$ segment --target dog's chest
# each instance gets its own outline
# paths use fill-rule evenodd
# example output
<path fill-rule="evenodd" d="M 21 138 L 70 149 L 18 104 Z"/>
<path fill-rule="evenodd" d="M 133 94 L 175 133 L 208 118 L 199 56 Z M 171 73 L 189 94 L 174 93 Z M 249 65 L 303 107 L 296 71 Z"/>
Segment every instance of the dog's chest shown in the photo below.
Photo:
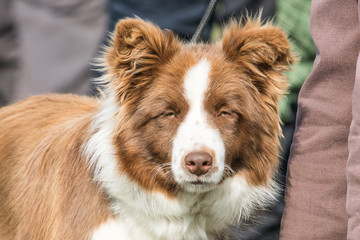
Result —
<path fill-rule="evenodd" d="M 205 231 L 205 220 L 200 217 L 194 221 L 194 218 L 190 217 L 176 220 L 162 219 L 152 220 L 140 219 L 140 221 L 134 221 L 134 219 L 126 218 L 109 220 L 97 228 L 94 232 L 91 239 L 94 240 L 134 240 L 138 239 L 145 240 L 161 240 L 172 239 L 176 240 L 191 239 L 211 239 L 209 235 Z"/>
<path fill-rule="evenodd" d="M 267 192 L 262 188 L 247 187 L 243 178 L 229 178 L 215 190 L 201 194 L 199 193 L 182 193 L 177 200 L 170 200 L 159 194 L 140 194 L 141 191 L 132 191 L 138 194 L 125 198 L 125 194 L 117 195 L 122 197 L 121 205 L 113 204 L 113 211 L 118 217 L 105 222 L 95 230 L 92 239 L 95 240 L 134 240 L 138 239 L 143 240 L 165 240 L 169 239 L 180 240 L 209 240 L 213 239 L 212 234 L 220 234 L 226 227 L 239 221 L 242 217 L 247 218 L 251 215 L 251 209 L 270 197 L 273 192 L 269 188 Z"/>
<path fill-rule="evenodd" d="M 93 233 L 92 240 L 123 240 L 121 239 L 132 240 L 138 239 L 145 240 L 163 240 L 172 239 L 177 240 L 190 239 L 212 239 L 209 232 L 209 227 L 212 223 L 214 216 L 211 216 L 211 211 L 208 211 L 208 207 L 204 200 L 205 199 L 189 199 L 192 203 L 187 206 L 183 206 L 183 212 L 179 215 L 173 215 L 172 209 L 169 209 L 169 216 L 163 215 L 156 216 L 149 212 L 148 214 L 141 211 L 124 210 L 123 214 L 115 219 L 111 219 L 99 226 Z M 147 211 L 156 211 L 155 207 L 154 209 L 147 209 Z"/>

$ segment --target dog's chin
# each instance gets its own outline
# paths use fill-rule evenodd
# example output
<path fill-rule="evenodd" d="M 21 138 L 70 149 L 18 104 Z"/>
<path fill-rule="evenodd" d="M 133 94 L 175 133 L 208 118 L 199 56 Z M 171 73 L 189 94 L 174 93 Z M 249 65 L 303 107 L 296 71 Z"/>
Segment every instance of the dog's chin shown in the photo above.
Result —
<path fill-rule="evenodd" d="M 184 181 L 180 183 L 180 185 L 184 191 L 192 193 L 202 193 L 210 191 L 218 187 L 219 183 L 211 182 L 207 182 L 198 180 L 196 181 Z"/>
<path fill-rule="evenodd" d="M 221 183 L 224 177 L 224 172 L 217 169 L 216 171 L 210 171 L 204 175 L 198 176 L 188 173 L 190 172 L 184 171 L 173 171 L 173 173 L 174 179 L 183 191 L 193 193 L 202 193 L 210 191 L 218 187 Z"/>

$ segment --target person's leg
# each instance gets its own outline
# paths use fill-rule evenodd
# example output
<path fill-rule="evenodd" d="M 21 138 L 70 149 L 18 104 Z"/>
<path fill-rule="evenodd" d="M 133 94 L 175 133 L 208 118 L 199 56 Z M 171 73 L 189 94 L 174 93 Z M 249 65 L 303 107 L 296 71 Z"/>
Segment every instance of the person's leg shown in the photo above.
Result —
<path fill-rule="evenodd" d="M 352 99 L 352 119 L 350 131 L 349 142 L 349 156 L 347 166 L 347 178 L 348 182 L 347 189 L 347 200 L 346 205 L 348 216 L 348 227 L 347 240 L 356 240 L 360 239 L 360 55 L 359 55 L 357 63 L 355 82 L 353 94 Z M 360 15 L 360 5 L 359 7 L 359 17 Z"/>
<path fill-rule="evenodd" d="M 351 99 L 355 77 L 356 61 L 360 46 L 360 37 L 357 10 L 357 2 L 353 0 L 342 1 L 332 0 L 314 0 L 312 4 L 311 23 L 313 38 L 318 51 L 313 70 L 304 84 L 300 93 L 296 129 L 292 146 L 288 168 L 286 194 L 285 199 L 286 205 L 281 228 L 280 239 L 286 240 L 341 239 L 346 239 L 347 227 L 347 217 L 345 208 L 346 198 L 346 164 L 348 156 L 348 140 L 351 117 Z"/>
<path fill-rule="evenodd" d="M 16 27 L 14 22 L 14 18 L 12 12 L 12 0 L 0 0 L 0 107 L 10 102 L 14 91 L 14 87 L 17 80 L 18 74 L 18 47 L 16 33 Z"/>
<path fill-rule="evenodd" d="M 21 75 L 18 83 L 15 89 L 15 99 L 17 100 L 32 95 L 53 92 L 86 94 L 90 94 L 90 81 L 92 77 L 90 70 L 90 63 L 105 31 L 106 23 L 105 0 L 73 0 L 75 1 L 15 0 L 14 5 L 17 23 L 20 48 L 20 53 Z"/>

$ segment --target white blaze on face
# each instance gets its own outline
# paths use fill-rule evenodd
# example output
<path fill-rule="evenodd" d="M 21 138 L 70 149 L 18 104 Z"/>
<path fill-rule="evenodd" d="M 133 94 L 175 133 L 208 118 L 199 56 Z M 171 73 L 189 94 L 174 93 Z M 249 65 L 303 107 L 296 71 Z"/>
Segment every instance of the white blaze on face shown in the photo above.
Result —
<path fill-rule="evenodd" d="M 180 183 L 185 183 L 191 181 L 201 180 L 205 182 L 213 183 L 217 183 L 221 180 L 224 169 L 225 148 L 219 131 L 210 125 L 207 120 L 207 114 L 204 108 L 204 96 L 208 88 L 209 82 L 209 75 L 211 67 L 210 63 L 204 58 L 191 68 L 190 68 L 185 77 L 184 82 L 185 96 L 190 107 L 189 111 L 182 122 L 179 127 L 173 143 L 172 158 L 172 170 L 176 181 Z M 208 173 L 198 178 L 187 171 L 184 163 L 184 159 L 187 154 L 199 151 L 207 151 L 213 156 L 213 168 Z"/>

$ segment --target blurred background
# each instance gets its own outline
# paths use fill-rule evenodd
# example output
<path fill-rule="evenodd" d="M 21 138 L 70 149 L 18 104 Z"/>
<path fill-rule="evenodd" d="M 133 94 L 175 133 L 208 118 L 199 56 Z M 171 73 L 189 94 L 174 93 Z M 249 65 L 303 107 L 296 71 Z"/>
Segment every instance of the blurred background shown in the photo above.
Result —
<path fill-rule="evenodd" d="M 52 92 L 91 95 L 96 94 L 96 86 L 91 83 L 91 79 L 102 73 L 92 69 L 90 64 L 92 60 L 99 52 L 101 45 L 106 45 L 108 33 L 112 31 L 117 21 L 122 18 L 137 16 L 155 23 L 164 29 L 170 29 L 178 35 L 184 41 L 191 39 L 210 0 L 48 0 L 0 0 L 0 107 L 20 100 L 29 96 Z M 311 70 L 316 51 L 310 35 L 310 8 L 311 0 L 218 0 L 215 10 L 202 36 L 202 40 L 206 42 L 213 42 L 221 38 L 221 27 L 231 18 L 239 19 L 247 14 L 256 15 L 262 8 L 262 20 L 271 19 L 282 28 L 289 36 L 294 52 L 299 58 L 298 64 L 287 73 L 291 85 L 288 96 L 280 104 L 284 136 L 282 143 L 281 170 L 279 176 L 279 181 L 284 187 L 288 155 L 294 129 L 297 105 L 297 97 L 302 84 Z M 269 240 L 277 240 L 279 236 L 279 230 L 284 204 L 282 191 L 278 202 L 266 211 L 260 213 L 259 217 L 242 226 L 235 226 L 224 239 Z"/>

